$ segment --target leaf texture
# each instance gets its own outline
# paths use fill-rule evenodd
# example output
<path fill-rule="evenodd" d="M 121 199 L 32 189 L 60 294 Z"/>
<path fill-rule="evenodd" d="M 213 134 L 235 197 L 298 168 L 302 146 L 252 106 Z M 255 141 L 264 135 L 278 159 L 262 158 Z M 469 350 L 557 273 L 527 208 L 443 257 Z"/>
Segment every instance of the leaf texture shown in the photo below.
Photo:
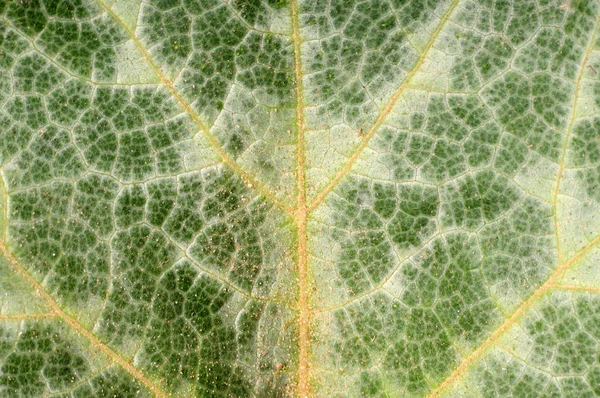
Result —
<path fill-rule="evenodd" d="M 594 0 L 327 0 L 0 0 L 0 396 L 101 397 L 189 396 L 406 397 L 600 397 L 600 3 Z"/>

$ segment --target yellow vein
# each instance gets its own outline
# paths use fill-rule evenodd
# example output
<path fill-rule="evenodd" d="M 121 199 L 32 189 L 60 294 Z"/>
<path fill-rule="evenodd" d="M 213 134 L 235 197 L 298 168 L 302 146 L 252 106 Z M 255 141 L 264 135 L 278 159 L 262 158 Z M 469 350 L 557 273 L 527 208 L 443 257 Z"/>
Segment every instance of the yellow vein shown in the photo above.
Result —
<path fill-rule="evenodd" d="M 403 93 L 425 62 L 429 52 L 443 28 L 460 1 L 454 0 L 447 12 L 445 13 L 437 27 L 421 53 L 416 64 L 399 86 L 379 115 L 373 125 L 365 135 L 361 143 L 353 154 L 330 182 L 315 198 L 308 208 L 309 213 L 317 207 L 324 199 L 337 185 L 350 170 L 379 128 L 393 109 L 398 100 L 401 98 Z"/>
<path fill-rule="evenodd" d="M 600 293 L 600 287 L 588 286 L 565 285 L 559 283 L 555 283 L 549 287 L 555 290 L 563 290 L 572 291 L 583 292 L 596 293 Z"/>
<path fill-rule="evenodd" d="M 301 38 L 298 3 L 294 0 L 290 2 L 292 31 L 292 39 L 294 48 L 295 82 L 296 94 L 297 142 L 296 154 L 297 166 L 297 203 L 295 217 L 297 232 L 297 245 L 298 299 L 297 303 L 298 317 L 298 359 L 297 396 L 301 398 L 308 397 L 310 393 L 310 331 L 311 313 L 309 305 L 308 247 L 307 226 L 307 218 L 308 214 L 306 201 L 305 160 L 305 130 L 302 63 L 301 56 Z"/>
<path fill-rule="evenodd" d="M 276 197 L 275 194 L 256 180 L 250 174 L 240 167 L 222 147 L 198 114 L 182 96 L 174 86 L 172 81 L 168 77 L 154 61 L 147 50 L 134 33 L 113 11 L 110 7 L 106 5 L 100 0 L 96 0 L 99 5 L 125 30 L 142 55 L 160 79 L 162 84 L 167 88 L 179 104 L 192 119 L 203 133 L 213 148 L 221 158 L 224 164 L 241 176 L 244 181 L 266 198 L 277 205 L 290 214 L 293 214 L 293 209 Z"/>
<path fill-rule="evenodd" d="M 97 350 L 101 352 L 124 369 L 154 393 L 158 397 L 166 397 L 169 395 L 162 390 L 159 386 L 149 379 L 131 363 L 98 339 L 94 334 L 78 322 L 75 318 L 63 311 L 50 294 L 45 291 L 44 287 L 33 278 L 18 262 L 5 245 L 4 241 L 0 241 L 0 250 L 8 260 L 13 269 L 17 274 L 21 275 L 44 300 L 56 315 L 61 318 L 80 334 L 89 340 L 91 345 Z"/>

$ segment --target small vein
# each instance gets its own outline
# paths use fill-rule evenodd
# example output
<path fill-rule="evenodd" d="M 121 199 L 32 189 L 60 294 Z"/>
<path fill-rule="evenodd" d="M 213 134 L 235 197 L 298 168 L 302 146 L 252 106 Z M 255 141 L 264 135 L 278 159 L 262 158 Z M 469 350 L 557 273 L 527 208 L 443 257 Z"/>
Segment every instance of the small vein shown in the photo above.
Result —
<path fill-rule="evenodd" d="M 394 108 L 397 102 L 402 96 L 405 90 L 419 71 L 426 60 L 433 45 L 458 4 L 460 0 L 454 0 L 448 10 L 443 17 L 421 53 L 416 64 L 399 86 L 379 115 L 373 125 L 365 135 L 357 149 L 326 187 L 319 193 L 308 207 L 308 213 L 315 209 L 350 171 L 357 160 L 359 159 L 362 152 L 367 146 L 370 140 L 376 133 L 387 117 Z"/>
<path fill-rule="evenodd" d="M 57 395 L 44 395 L 44 397 L 48 396 L 52 397 L 54 396 L 58 396 L 58 394 L 65 394 L 66 396 L 70 395 L 67 393 L 74 391 L 80 386 L 86 384 L 106 371 L 114 365 L 110 364 L 100 368 L 97 370 L 92 372 L 85 377 L 78 380 L 79 381 L 64 388 L 65 389 L 54 391 Z"/>
<path fill-rule="evenodd" d="M 230 3 L 224 2 L 225 5 L 233 15 L 235 15 L 236 19 L 245 26 L 248 30 L 257 32 L 264 35 L 281 36 L 285 37 L 289 36 L 286 33 L 280 32 L 271 31 L 260 29 L 252 25 L 245 20 L 240 14 L 240 13 L 233 8 Z"/>
<path fill-rule="evenodd" d="M 275 194 L 269 189 L 260 183 L 241 167 L 231 157 L 223 148 L 196 111 L 191 106 L 182 96 L 174 86 L 173 83 L 154 61 L 147 50 L 135 34 L 119 17 L 112 9 L 100 0 L 95 0 L 126 32 L 146 61 L 158 76 L 161 82 L 169 91 L 173 97 L 196 124 L 203 133 L 213 148 L 221 158 L 224 164 L 241 176 L 249 187 L 253 188 L 266 198 L 281 208 L 289 214 L 293 214 L 293 209 L 284 202 L 277 198 Z"/>
<path fill-rule="evenodd" d="M 450 234 L 459 231 L 468 233 L 470 231 L 463 230 L 459 228 L 451 229 L 444 231 L 438 231 L 418 246 L 410 249 L 406 253 L 401 256 L 396 253 L 397 257 L 397 262 L 395 266 L 391 268 L 385 277 L 378 283 L 374 285 L 369 289 L 353 296 L 338 304 L 323 308 L 315 309 L 314 312 L 317 313 L 330 312 L 345 307 L 366 297 L 371 295 L 379 290 L 383 289 L 385 285 L 389 282 L 400 269 L 410 258 L 426 248 L 436 239 L 446 234 Z"/>
<path fill-rule="evenodd" d="M 8 259 L 12 269 L 29 283 L 39 296 L 44 299 L 46 303 L 58 317 L 62 319 L 81 335 L 88 339 L 90 343 L 96 350 L 100 351 L 114 362 L 119 364 L 122 368 L 143 384 L 158 397 L 166 397 L 169 395 L 164 391 L 153 381 L 148 378 L 129 361 L 124 358 L 118 353 L 99 340 L 95 335 L 81 324 L 73 317 L 62 310 L 58 304 L 50 294 L 46 292 L 43 286 L 31 276 L 27 270 L 22 267 L 6 246 L 3 240 L 0 243 L 0 250 L 4 256 Z"/>

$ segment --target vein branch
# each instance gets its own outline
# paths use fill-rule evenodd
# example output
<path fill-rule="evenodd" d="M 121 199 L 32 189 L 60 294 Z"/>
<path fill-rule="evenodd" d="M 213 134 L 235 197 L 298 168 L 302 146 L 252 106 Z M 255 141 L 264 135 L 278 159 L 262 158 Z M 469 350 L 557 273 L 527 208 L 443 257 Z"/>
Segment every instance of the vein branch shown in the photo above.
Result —
<path fill-rule="evenodd" d="M 600 287 L 592 286 L 567 285 L 559 283 L 554 284 L 549 287 L 555 290 L 562 290 L 580 292 L 596 293 L 600 293 Z"/>
<path fill-rule="evenodd" d="M 307 222 L 309 214 L 316 208 L 350 170 L 380 126 L 392 110 L 404 91 L 425 61 L 426 57 L 446 22 L 458 4 L 459 0 L 454 0 L 449 9 L 443 17 L 420 56 L 416 65 L 394 94 L 382 111 L 356 151 L 334 178 L 309 206 L 307 202 L 306 193 L 305 125 L 304 114 L 303 79 L 301 49 L 301 38 L 298 1 L 291 1 L 292 40 L 294 48 L 295 82 L 297 104 L 296 108 L 297 126 L 297 204 L 294 214 L 298 236 L 297 244 L 298 256 L 298 341 L 299 347 L 297 393 L 299 397 L 308 397 L 310 393 L 310 325 L 312 312 L 309 303 L 309 287 Z"/>
<path fill-rule="evenodd" d="M 575 122 L 577 119 L 577 106 L 579 99 L 579 93 L 589 55 L 593 47 L 593 44 L 598 30 L 600 19 L 599 19 L 596 24 L 593 34 L 583 59 L 581 68 L 578 74 L 576 81 L 573 101 L 572 102 L 569 120 L 563 143 L 561 157 L 558 164 L 559 168 L 557 174 L 552 200 L 552 209 L 558 259 L 559 263 L 562 261 L 562 254 L 560 248 L 560 234 L 559 229 L 560 225 L 560 221 L 558 217 L 558 198 L 560 194 L 560 188 L 565 169 L 566 155 L 570 137 L 572 133 Z"/>
<path fill-rule="evenodd" d="M 33 50 L 47 61 L 57 68 L 63 73 L 73 78 L 84 81 L 96 86 L 148 86 L 156 83 L 152 82 L 126 83 L 112 82 L 106 82 L 96 81 L 90 78 L 74 73 L 70 71 L 58 62 L 51 56 L 37 46 L 35 42 L 20 29 L 15 26 L 12 22 L 5 17 L 2 17 L 2 22 L 8 26 L 23 39 L 29 42 Z"/>

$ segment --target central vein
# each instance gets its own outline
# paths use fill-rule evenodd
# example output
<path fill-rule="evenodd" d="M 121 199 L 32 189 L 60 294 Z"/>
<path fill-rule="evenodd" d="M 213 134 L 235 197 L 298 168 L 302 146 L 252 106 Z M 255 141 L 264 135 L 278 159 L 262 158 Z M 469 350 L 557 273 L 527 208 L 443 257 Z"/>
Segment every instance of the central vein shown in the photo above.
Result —
<path fill-rule="evenodd" d="M 294 47 L 295 81 L 296 94 L 297 144 L 296 152 L 297 162 L 297 204 L 295 214 L 295 219 L 297 232 L 298 298 L 297 304 L 298 316 L 298 359 L 297 396 L 301 398 L 310 396 L 310 388 L 309 350 L 310 342 L 310 321 L 308 263 L 307 220 L 308 212 L 306 199 L 305 164 L 305 146 L 304 135 L 305 131 L 302 64 L 301 55 L 301 44 L 298 1 L 291 1 L 291 8 L 292 40 Z"/>

